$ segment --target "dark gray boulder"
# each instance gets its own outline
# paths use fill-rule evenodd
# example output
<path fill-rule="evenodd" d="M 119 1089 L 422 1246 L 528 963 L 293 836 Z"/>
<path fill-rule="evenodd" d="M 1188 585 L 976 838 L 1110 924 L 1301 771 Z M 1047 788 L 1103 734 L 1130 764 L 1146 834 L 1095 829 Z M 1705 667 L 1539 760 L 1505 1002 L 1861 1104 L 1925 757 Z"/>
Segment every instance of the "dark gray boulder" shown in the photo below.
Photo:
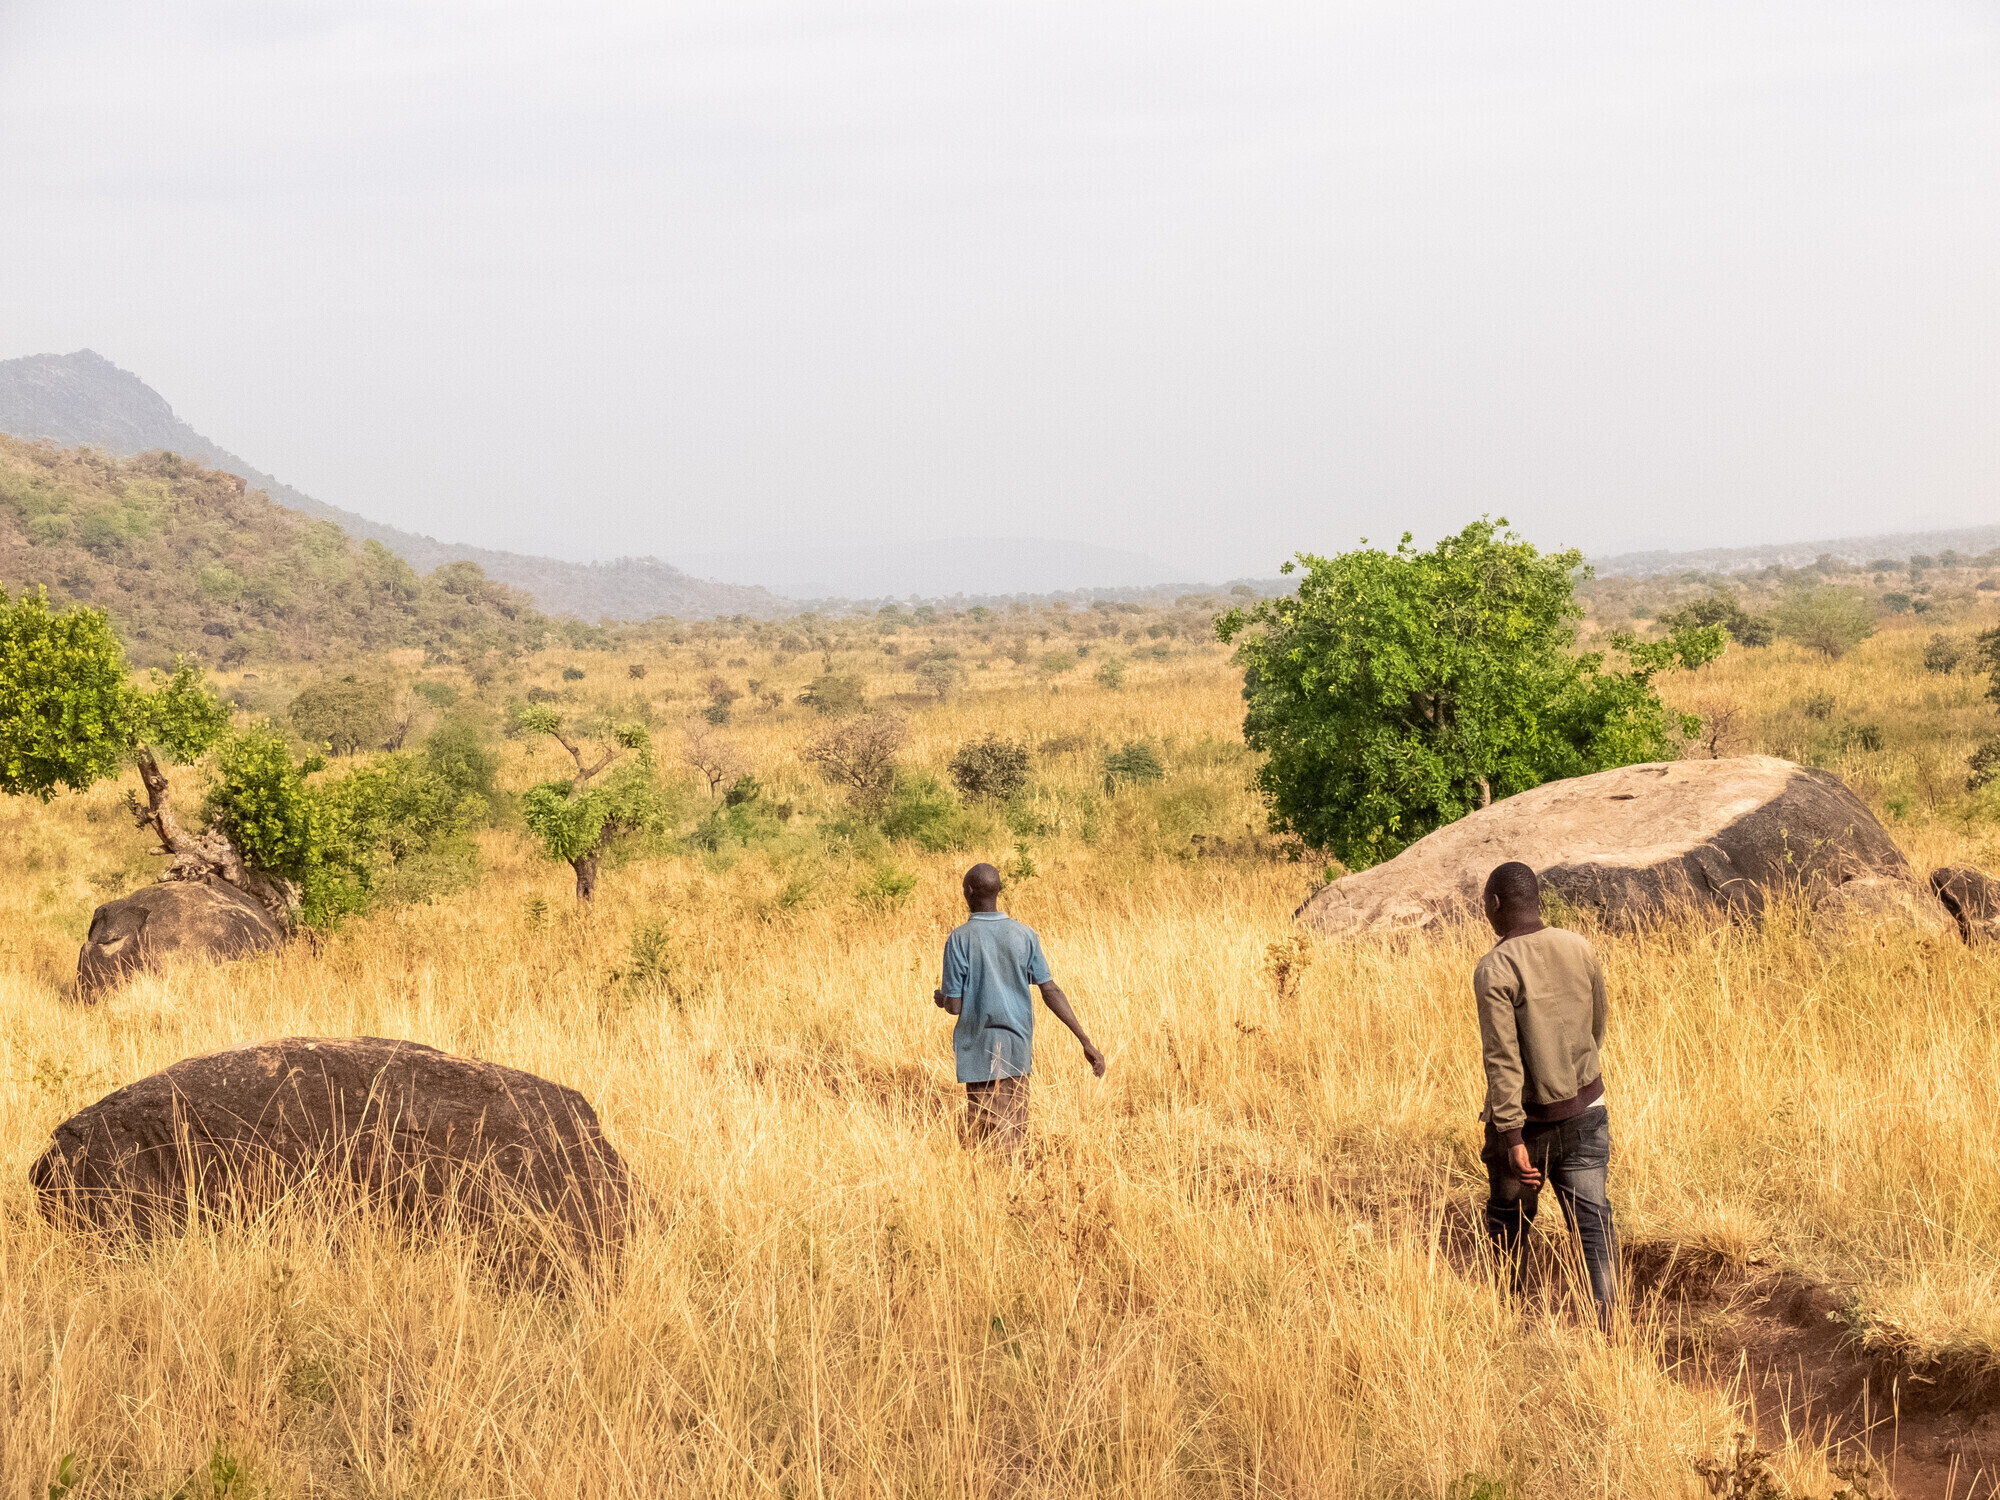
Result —
<path fill-rule="evenodd" d="M 1849 882 L 1866 882 L 1868 910 L 1936 911 L 1896 846 L 1868 808 L 1834 775 L 1767 756 L 1635 765 L 1547 784 L 1495 803 L 1425 837 L 1389 861 L 1345 877 L 1320 890 L 1298 910 L 1299 921 L 1330 936 L 1423 928 L 1442 921 L 1479 919 L 1484 881 L 1496 865 L 1516 859 L 1535 867 L 1547 891 L 1613 921 L 1647 920 L 1679 909 L 1725 921 L 1757 915 L 1783 891 L 1817 902 Z"/>
<path fill-rule="evenodd" d="M 361 1207 L 418 1226 L 498 1232 L 499 1242 L 546 1262 L 551 1251 L 586 1264 L 624 1240 L 640 1195 L 589 1103 L 576 1091 L 519 1070 L 390 1039 L 293 1037 L 190 1058 L 119 1090 L 64 1121 L 30 1172 L 42 1212 L 53 1222 L 149 1239 L 184 1228 L 192 1205 L 214 1215 L 239 1218 L 261 1212 L 288 1195 L 307 1213 Z"/>
<path fill-rule="evenodd" d="M 79 956 L 77 974 L 79 993 L 92 999 L 130 974 L 172 956 L 228 961 L 276 947 L 284 941 L 284 929 L 261 904 L 221 881 L 162 881 L 97 907 Z"/>
<path fill-rule="evenodd" d="M 1968 944 L 2000 938 L 2000 881 L 1971 867 L 1941 867 L 1932 871 L 1929 878 L 1932 890 L 1957 924 L 1962 937 Z"/>

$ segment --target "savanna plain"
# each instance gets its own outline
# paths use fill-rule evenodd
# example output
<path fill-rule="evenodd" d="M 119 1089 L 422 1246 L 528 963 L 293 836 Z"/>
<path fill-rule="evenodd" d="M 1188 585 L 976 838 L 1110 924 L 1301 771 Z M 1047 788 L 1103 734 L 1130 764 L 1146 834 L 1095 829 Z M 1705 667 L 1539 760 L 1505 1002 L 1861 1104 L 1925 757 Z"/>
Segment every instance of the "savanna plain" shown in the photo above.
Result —
<path fill-rule="evenodd" d="M 480 832 L 477 882 L 348 919 L 326 938 L 225 967 L 166 967 L 83 1005 L 70 978 L 92 907 L 151 877 L 117 787 L 0 811 L 0 1496 L 1136 1496 L 1510 1497 L 1885 1494 L 1896 1412 L 1863 1433 L 1805 1405 L 1774 1411 L 1659 1279 L 1631 1278 L 1627 1322 L 1607 1341 L 1564 1291 L 1558 1215 L 1542 1216 L 1547 1277 L 1523 1303 L 1505 1297 L 1479 1251 L 1481 1066 L 1468 975 L 1491 936 L 1468 928 L 1367 945 L 1315 943 L 1289 917 L 1327 872 L 1267 833 L 1241 731 L 1241 675 L 1222 646 L 1188 631 L 1099 681 L 1106 644 L 1065 669 L 1071 629 L 1037 616 L 1042 639 L 1013 657 L 981 648 L 968 623 L 910 621 L 898 638 L 965 647 L 925 694 L 875 638 L 787 652 L 747 627 L 525 656 L 489 685 L 409 657 L 346 665 L 448 684 L 476 705 L 538 685 L 550 702 L 650 709 L 664 767 L 717 673 L 760 681 L 713 730 L 759 788 L 735 806 L 690 773 L 676 828 L 607 863 L 592 903 L 506 819 Z M 1999 956 L 1946 935 L 1890 927 L 1831 944 L 1784 909 L 1759 926 L 1593 932 L 1611 987 L 1612 1195 L 1628 1255 L 1741 1277 L 1782 1273 L 1835 1291 L 1849 1341 L 1937 1380 L 1982 1381 L 2000 1369 Z M 659 1205 L 616 1269 L 555 1289 L 508 1282 L 468 1243 L 283 1211 L 133 1251 L 66 1237 L 37 1213 L 26 1170 L 60 1119 L 180 1057 L 296 1034 L 400 1037 L 530 1070 L 582 1091 Z M 1666 698 L 1724 728 L 1686 754 L 1757 750 L 1819 760 L 1863 793 L 1916 865 L 2000 864 L 2000 824 L 1962 789 L 1966 753 L 1992 726 L 1982 677 L 1923 668 L 1927 631 L 1901 620 L 1834 661 L 1782 641 L 1659 680 Z M 947 1021 L 929 998 L 964 867 L 978 858 L 1009 871 L 1004 907 L 1031 924 L 1111 1067 L 1100 1083 L 1049 1017 L 1039 1026 L 1031 1145 L 1017 1162 L 962 1149 Z M 900 840 L 857 822 L 800 753 L 826 726 L 795 694 L 828 669 L 862 676 L 870 702 L 909 721 L 902 765 L 943 785 L 953 752 L 992 731 L 1032 747 L 1029 789 L 1009 807 L 957 801 Z M 556 767 L 550 740 L 505 739 L 502 786 L 521 790 Z M 1162 775 L 1106 780 L 1105 755 L 1143 742 Z M 254 689 L 278 703 L 324 665 L 264 668 Z M 1741 1432 L 1772 1456 L 1737 1463 Z"/>

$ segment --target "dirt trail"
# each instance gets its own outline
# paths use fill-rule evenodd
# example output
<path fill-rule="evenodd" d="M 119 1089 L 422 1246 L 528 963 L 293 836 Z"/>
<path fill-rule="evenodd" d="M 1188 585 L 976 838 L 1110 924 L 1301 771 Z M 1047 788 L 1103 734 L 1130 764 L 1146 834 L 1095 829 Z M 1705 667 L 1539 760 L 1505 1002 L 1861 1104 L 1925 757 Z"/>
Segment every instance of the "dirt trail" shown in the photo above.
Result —
<path fill-rule="evenodd" d="M 1640 1245 L 1626 1251 L 1631 1287 L 1636 1296 L 1653 1298 L 1678 1332 L 1672 1342 L 1688 1377 L 1705 1382 L 1738 1382 L 1755 1404 L 1759 1441 L 1774 1446 L 1788 1430 L 1828 1434 L 1851 1457 L 1868 1454 L 1898 1500 L 1983 1500 L 2000 1496 L 2000 1371 L 1909 1363 L 1892 1352 L 1866 1349 L 1850 1323 L 1840 1293 L 1782 1272 L 1743 1273 L 1697 1262 L 1659 1246 Z"/>

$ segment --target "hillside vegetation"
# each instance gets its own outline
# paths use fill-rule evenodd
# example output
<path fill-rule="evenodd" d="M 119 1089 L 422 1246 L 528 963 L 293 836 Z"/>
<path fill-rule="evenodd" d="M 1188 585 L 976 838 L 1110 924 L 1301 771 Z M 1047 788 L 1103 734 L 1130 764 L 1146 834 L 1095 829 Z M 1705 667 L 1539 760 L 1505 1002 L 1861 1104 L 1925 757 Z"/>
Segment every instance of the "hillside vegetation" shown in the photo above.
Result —
<path fill-rule="evenodd" d="M 501 803 L 566 762 L 526 709 L 587 729 L 644 721 L 675 789 L 670 827 L 620 847 L 591 907 L 518 826 L 479 830 L 481 883 L 353 918 L 322 943 L 219 969 L 169 969 L 85 1009 L 65 993 L 90 908 L 149 875 L 115 788 L 0 811 L 0 1390 L 0 1498 L 44 1500 L 67 1455 L 81 1494 L 329 1496 L 1293 1495 L 1517 1500 L 1688 1495 L 1753 1418 L 1744 1388 L 1700 1354 L 1717 1334 L 1671 1302 L 1637 1301 L 1631 1337 L 1605 1345 L 1558 1294 L 1510 1309 L 1477 1254 L 1479 1054 L 1466 988 L 1483 934 L 1459 930 L 1374 947 L 1319 944 L 1287 917 L 1326 872 L 1265 832 L 1235 666 L 1204 628 L 1217 600 L 1167 610 L 890 611 L 860 620 L 678 625 L 472 668 L 369 654 L 267 667 L 238 700 L 281 717 L 302 689 L 351 677 L 441 704 L 499 737 Z M 1997 953 L 1907 932 L 1830 952 L 1787 914 L 1759 928 L 1595 935 L 1612 985 L 1613 1196 L 1628 1249 L 1746 1275 L 1776 1268 L 1834 1287 L 1851 1337 L 1933 1380 L 1978 1381 L 2000 1367 Z M 396 1035 L 526 1068 L 583 1090 L 663 1207 L 618 1276 L 551 1297 L 503 1281 L 469 1246 L 284 1215 L 137 1253 L 109 1253 L 48 1228 L 32 1208 L 25 1170 L 57 1120 L 183 1055 L 298 1033 Z M 1798 755 L 1838 769 L 1873 803 L 1916 863 L 2000 864 L 1993 807 L 1965 787 L 1967 755 L 1996 717 L 1971 666 L 1926 669 L 1931 624 L 1900 616 L 1836 659 L 1783 639 L 1659 681 L 1675 706 L 1728 719 L 1722 748 Z M 1034 1141 L 1018 1166 L 962 1154 L 947 1025 L 928 998 L 965 865 L 996 861 L 1112 1067 L 1097 1085 L 1056 1026 L 1038 1036 Z M 1825 1413 L 1764 1406 L 1770 1496 L 1829 1496 L 1858 1451 L 1829 1437 Z M 808 756 L 842 726 L 897 718 L 906 729 L 872 811 Z M 1959 637 L 1995 620 L 1975 593 Z"/>
<path fill-rule="evenodd" d="M 513 655 L 544 643 L 552 627 L 524 595 L 488 579 L 472 563 L 452 563 L 422 577 L 377 542 L 357 545 L 335 525 L 280 508 L 236 477 L 159 451 L 121 460 L 92 449 L 64 449 L 0 437 L 0 583 L 12 591 L 45 586 L 54 603 L 89 603 L 108 610 L 135 664 L 166 667 L 179 655 L 227 669 L 279 659 L 308 660 L 355 653 L 418 648 L 432 659 Z"/>

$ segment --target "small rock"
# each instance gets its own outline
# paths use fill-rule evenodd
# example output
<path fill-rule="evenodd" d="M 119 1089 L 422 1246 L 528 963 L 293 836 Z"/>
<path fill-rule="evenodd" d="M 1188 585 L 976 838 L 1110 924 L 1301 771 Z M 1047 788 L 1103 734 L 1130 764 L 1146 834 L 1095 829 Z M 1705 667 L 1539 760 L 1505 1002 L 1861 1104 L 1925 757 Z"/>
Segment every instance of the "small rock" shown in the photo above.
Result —
<path fill-rule="evenodd" d="M 1971 867 L 1941 867 L 1930 872 L 1931 889 L 1957 924 L 1961 936 L 1968 944 L 2000 938 L 2000 881 Z"/>

